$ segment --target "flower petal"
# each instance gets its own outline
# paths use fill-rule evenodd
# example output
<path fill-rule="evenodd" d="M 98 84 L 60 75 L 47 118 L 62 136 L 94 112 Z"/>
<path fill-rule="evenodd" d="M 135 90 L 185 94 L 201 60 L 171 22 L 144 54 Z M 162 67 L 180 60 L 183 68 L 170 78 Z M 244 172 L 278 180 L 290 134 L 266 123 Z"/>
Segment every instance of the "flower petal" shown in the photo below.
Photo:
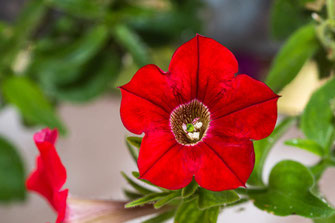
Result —
<path fill-rule="evenodd" d="M 54 130 L 51 130 L 47 128 L 44 129 L 40 131 L 35 134 L 34 135 L 34 139 L 35 143 L 39 143 L 48 142 L 52 144 L 53 145 L 55 144 L 58 137 L 58 131 Z"/>
<path fill-rule="evenodd" d="M 50 187 L 55 190 L 60 190 L 66 181 L 66 170 L 62 163 L 54 146 L 54 144 L 58 134 L 56 130 L 44 129 L 34 135 L 35 144 L 38 148 L 40 152 L 40 157 L 43 169 L 36 169 L 41 172 L 44 176 L 45 180 L 50 183 Z"/>
<path fill-rule="evenodd" d="M 58 217 L 57 218 L 56 223 L 62 223 L 66 216 L 67 202 L 68 193 L 68 189 L 66 189 L 64 190 L 54 194 L 54 201 L 57 206 Z"/>
<path fill-rule="evenodd" d="M 165 128 L 168 122 L 171 111 L 179 104 L 176 97 L 169 88 L 167 81 L 167 77 L 156 65 L 148 65 L 143 67 L 137 72 L 129 83 L 121 87 L 122 98 L 121 105 L 121 118 L 123 123 L 128 130 L 136 134 L 139 134 L 152 128 L 160 128 L 163 122 L 163 128 Z"/>
<path fill-rule="evenodd" d="M 52 186 L 50 186 L 49 182 L 45 174 L 47 172 L 44 167 L 43 162 L 40 156 L 38 156 L 36 160 L 36 165 L 37 167 L 35 171 L 30 175 L 26 182 L 26 186 L 28 190 L 35 191 L 40 194 L 47 199 L 52 206 L 53 206 L 53 190 Z"/>
<path fill-rule="evenodd" d="M 191 182 L 193 174 L 189 166 L 193 163 L 187 162 L 186 150 L 187 148 L 177 143 L 171 132 L 155 131 L 157 132 L 148 132 L 143 139 L 138 160 L 138 165 L 140 174 L 140 178 L 145 179 L 158 186 L 172 190 L 183 188 Z"/>
<path fill-rule="evenodd" d="M 175 92 L 179 92 L 185 99 L 184 103 L 196 98 L 200 99 L 202 102 L 206 98 L 212 96 L 208 93 L 215 95 L 222 89 L 221 85 L 223 85 L 234 77 L 234 75 L 238 70 L 238 64 L 235 57 L 230 51 L 215 40 L 199 35 L 198 35 L 178 48 L 173 55 L 169 68 L 170 76 L 170 85 Z"/>
<path fill-rule="evenodd" d="M 211 137 L 205 139 L 203 143 L 201 143 L 201 149 L 202 155 L 199 161 L 199 169 L 195 175 L 195 179 L 201 187 L 209 190 L 216 191 L 228 190 L 237 188 L 241 186 L 244 186 L 253 169 L 255 156 L 254 155 L 253 145 L 251 141 L 231 138 Z"/>
<path fill-rule="evenodd" d="M 273 130 L 275 126 L 277 118 L 277 101 L 279 96 L 275 94 L 272 90 L 263 83 L 252 78 L 246 75 L 238 75 L 233 79 L 231 88 L 223 94 L 221 98 L 214 103 L 207 105 L 211 113 L 211 119 L 210 128 L 208 134 L 232 136 L 240 138 L 246 138 L 258 140 L 267 137 Z"/>
<path fill-rule="evenodd" d="M 54 146 L 58 134 L 57 130 L 43 129 L 43 130 L 35 134 L 34 137 L 35 142 L 41 154 L 37 158 L 37 166 L 36 170 L 32 172 L 26 182 L 27 189 L 36 192 L 40 194 L 48 200 L 50 204 L 58 213 L 57 223 L 64 221 L 66 206 L 66 202 L 68 191 L 67 189 L 62 191 L 59 190 L 65 185 L 66 177 L 66 170 L 62 163 Z"/>

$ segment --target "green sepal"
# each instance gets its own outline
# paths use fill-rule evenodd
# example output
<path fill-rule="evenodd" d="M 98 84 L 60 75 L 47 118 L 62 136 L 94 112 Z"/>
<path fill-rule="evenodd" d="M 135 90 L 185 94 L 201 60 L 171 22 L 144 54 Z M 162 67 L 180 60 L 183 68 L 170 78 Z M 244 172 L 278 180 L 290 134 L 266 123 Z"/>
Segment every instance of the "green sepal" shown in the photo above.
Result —
<path fill-rule="evenodd" d="M 126 138 L 127 142 L 131 145 L 137 148 L 137 149 L 141 149 L 140 148 L 142 141 L 143 137 L 140 137 L 130 136 Z"/>
<path fill-rule="evenodd" d="M 162 223 L 174 217 L 176 211 L 174 208 L 173 210 L 167 211 L 159 214 L 149 219 L 142 222 L 143 223 Z"/>
<path fill-rule="evenodd" d="M 154 193 L 148 194 L 136 200 L 130 202 L 125 205 L 125 208 L 135 207 L 138 206 L 142 206 L 149 203 L 153 203 L 153 202 L 158 200 L 167 195 L 169 195 L 169 192 L 162 192 L 160 193 Z"/>
<path fill-rule="evenodd" d="M 175 199 L 179 198 L 180 196 L 181 198 L 181 194 L 180 191 L 175 191 L 171 192 L 167 195 L 161 199 L 159 200 L 154 204 L 154 208 L 157 209 L 158 209 L 166 205 Z"/>
<path fill-rule="evenodd" d="M 129 137 L 128 138 L 127 136 L 126 141 L 127 148 L 131 156 L 135 162 L 136 163 L 137 163 L 138 155 L 139 155 L 139 151 L 136 147 L 135 149 L 134 146 L 130 143 L 128 139 Z"/>
<path fill-rule="evenodd" d="M 193 179 L 187 186 L 183 188 L 181 194 L 183 198 L 185 198 L 189 197 L 195 193 L 198 188 L 199 184 L 198 186 L 197 182 Z"/>
<path fill-rule="evenodd" d="M 181 204 L 178 208 L 176 213 L 174 222 L 177 223 L 198 223 L 202 222 L 211 223 L 216 223 L 217 221 L 218 216 L 220 208 L 218 206 L 216 207 L 209 208 L 204 210 L 200 210 L 198 206 L 198 200 L 197 198 L 187 202 L 183 201 Z"/>
<path fill-rule="evenodd" d="M 137 199 L 143 196 L 143 195 L 136 192 L 131 191 L 126 189 L 123 190 L 123 191 L 126 197 L 131 200 Z"/>
<path fill-rule="evenodd" d="M 139 172 L 135 171 L 132 171 L 132 175 L 137 179 L 149 185 L 157 188 L 160 189 L 160 190 L 165 192 L 170 191 L 170 190 L 163 188 L 153 184 L 149 181 L 144 179 L 139 179 L 140 175 Z"/>
<path fill-rule="evenodd" d="M 234 191 L 233 190 L 219 191 L 221 192 L 210 191 L 203 188 L 199 188 L 199 193 L 198 191 L 199 196 L 198 203 L 200 209 L 203 210 L 213 207 L 217 206 L 221 206 L 238 201 L 240 198 L 238 194 Z"/>
<path fill-rule="evenodd" d="M 130 178 L 123 172 L 121 172 L 122 175 L 132 187 L 140 193 L 143 194 L 150 194 L 154 192 L 138 184 Z"/>

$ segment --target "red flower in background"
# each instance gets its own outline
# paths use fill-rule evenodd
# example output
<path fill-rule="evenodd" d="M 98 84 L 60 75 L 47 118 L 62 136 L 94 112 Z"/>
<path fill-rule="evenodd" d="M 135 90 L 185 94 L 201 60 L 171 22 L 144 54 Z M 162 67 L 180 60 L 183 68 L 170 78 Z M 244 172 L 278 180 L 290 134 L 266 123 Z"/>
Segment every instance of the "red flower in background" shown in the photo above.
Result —
<path fill-rule="evenodd" d="M 110 200 L 97 200 L 78 198 L 68 196 L 68 189 L 61 190 L 66 180 L 66 170 L 61 162 L 54 145 L 57 138 L 57 130 L 42 129 L 43 130 L 35 134 L 34 137 L 35 142 L 41 154 L 37 158 L 37 167 L 27 179 L 26 186 L 28 190 L 37 192 L 48 200 L 50 204 L 58 214 L 56 223 L 64 222 L 68 223 L 89 222 L 103 222 L 116 223 L 123 222 L 142 216 L 155 213 L 155 210 L 149 207 L 140 207 L 129 210 L 124 208 L 126 202 Z"/>
<path fill-rule="evenodd" d="M 38 193 L 47 199 L 52 207 L 58 212 L 58 217 L 55 223 L 59 223 L 63 221 L 65 217 L 66 206 L 66 202 L 68 194 L 68 189 L 61 190 L 66 180 L 66 170 L 61 161 L 54 146 L 58 134 L 57 130 L 44 129 L 34 135 L 34 139 L 35 143 L 39 150 L 40 154 L 37 158 L 37 169 L 31 174 L 27 180 L 26 185 L 28 190 L 34 191 Z"/>
<path fill-rule="evenodd" d="M 122 96 L 121 109 L 121 119 L 128 130 L 136 134 L 145 133 L 141 146 L 138 161 L 138 166 L 141 178 L 148 180 L 154 184 L 169 189 L 181 189 L 191 182 L 193 176 L 201 187 L 215 191 L 234 189 L 240 186 L 244 186 L 253 169 L 254 163 L 254 151 L 251 139 L 257 140 L 267 137 L 273 130 L 277 117 L 277 95 L 263 83 L 243 74 L 235 76 L 238 70 L 238 64 L 233 54 L 223 46 L 212 39 L 198 35 L 177 49 L 172 58 L 168 72 L 164 72 L 158 67 L 154 65 L 146 65 L 138 71 L 129 83 L 121 87 Z"/>

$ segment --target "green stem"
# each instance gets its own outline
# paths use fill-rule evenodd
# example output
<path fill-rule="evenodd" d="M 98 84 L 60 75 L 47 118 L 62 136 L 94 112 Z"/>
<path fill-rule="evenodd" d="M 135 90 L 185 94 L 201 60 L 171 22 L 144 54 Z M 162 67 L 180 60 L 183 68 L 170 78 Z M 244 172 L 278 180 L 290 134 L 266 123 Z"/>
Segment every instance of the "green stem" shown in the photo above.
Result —
<path fill-rule="evenodd" d="M 325 149 L 326 147 L 327 151 L 325 155 L 325 158 L 330 159 L 330 158 L 332 155 L 332 151 L 335 139 L 335 129 L 333 128 L 332 127 L 331 132 L 327 141 Z"/>
<path fill-rule="evenodd" d="M 328 160 L 322 159 L 324 160 L 322 160 L 318 163 L 310 167 L 310 169 L 314 176 L 316 181 L 318 181 L 321 177 L 324 172 L 328 167 L 329 165 Z"/>
<path fill-rule="evenodd" d="M 327 0 L 327 10 L 328 18 L 332 20 L 335 20 L 335 0 Z"/>

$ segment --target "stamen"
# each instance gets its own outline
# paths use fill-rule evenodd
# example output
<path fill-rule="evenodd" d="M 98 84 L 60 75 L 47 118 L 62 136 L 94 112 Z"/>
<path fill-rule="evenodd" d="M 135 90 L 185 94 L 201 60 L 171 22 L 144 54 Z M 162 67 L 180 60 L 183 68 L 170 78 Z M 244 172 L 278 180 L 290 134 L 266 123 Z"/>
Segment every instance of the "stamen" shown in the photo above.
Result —
<path fill-rule="evenodd" d="M 200 136 L 200 133 L 199 132 L 196 132 L 192 133 L 188 133 L 189 138 L 192 140 L 198 140 Z"/>
<path fill-rule="evenodd" d="M 200 129 L 202 126 L 203 125 L 202 122 L 198 122 L 193 126 L 197 129 Z"/>

